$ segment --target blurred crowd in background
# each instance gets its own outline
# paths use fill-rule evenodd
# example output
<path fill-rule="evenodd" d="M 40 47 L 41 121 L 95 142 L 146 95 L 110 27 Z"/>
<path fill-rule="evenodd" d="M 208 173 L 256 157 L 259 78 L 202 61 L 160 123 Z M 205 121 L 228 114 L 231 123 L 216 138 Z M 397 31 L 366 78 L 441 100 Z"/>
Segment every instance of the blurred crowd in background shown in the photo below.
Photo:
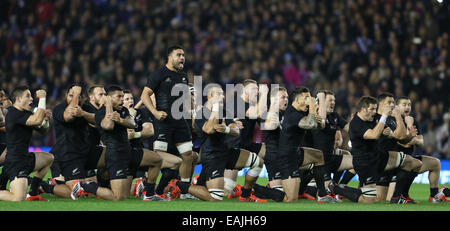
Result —
<path fill-rule="evenodd" d="M 0 5 L 0 88 L 10 93 L 18 84 L 27 84 L 34 90 L 41 88 L 46 89 L 50 107 L 63 100 L 66 88 L 74 82 L 82 83 L 85 88 L 94 84 L 112 85 L 117 84 L 132 91 L 135 97 L 139 97 L 150 73 L 165 63 L 166 49 L 169 44 L 180 44 L 185 48 L 186 56 L 185 70 L 192 81 L 195 75 L 202 75 L 203 85 L 213 82 L 223 84 L 238 83 L 247 78 L 255 79 L 260 83 L 275 83 L 283 85 L 290 91 L 299 85 L 306 85 L 313 91 L 320 89 L 332 89 L 336 94 L 337 111 L 347 118 L 354 112 L 354 106 L 361 95 L 375 95 L 388 90 L 397 96 L 409 96 L 413 103 L 412 113 L 419 122 L 419 132 L 424 135 L 425 147 L 420 152 L 443 159 L 450 159 L 450 99 L 448 91 L 450 84 L 449 46 L 450 42 L 450 9 L 448 1 L 441 3 L 431 0 L 382 0 L 378 1 L 362 0 L 287 0 L 283 1 L 267 0 L 169 0 L 165 1 L 139 0 L 4 0 Z M 33 145 L 51 146 L 54 141 L 54 133 L 33 140 Z"/>

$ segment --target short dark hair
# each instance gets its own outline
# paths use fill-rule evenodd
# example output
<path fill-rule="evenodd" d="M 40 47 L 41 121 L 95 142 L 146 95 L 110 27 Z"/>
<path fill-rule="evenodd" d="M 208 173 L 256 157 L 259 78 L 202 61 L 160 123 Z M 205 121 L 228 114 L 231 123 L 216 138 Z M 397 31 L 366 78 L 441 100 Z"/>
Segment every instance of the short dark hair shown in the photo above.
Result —
<path fill-rule="evenodd" d="M 384 101 L 387 97 L 395 98 L 394 97 L 394 95 L 392 93 L 386 92 L 384 92 L 377 96 L 378 102 Z"/>
<path fill-rule="evenodd" d="M 79 84 L 75 83 L 73 84 L 72 84 L 67 88 L 66 93 L 69 93 L 70 89 L 71 89 L 76 86 L 78 86 L 83 87 Z"/>
<path fill-rule="evenodd" d="M 132 94 L 132 92 L 130 90 L 126 89 L 124 89 L 123 92 L 125 94 Z"/>
<path fill-rule="evenodd" d="M 324 93 L 326 97 L 328 95 L 333 95 L 334 96 L 335 95 L 333 91 L 329 90 L 322 89 L 322 90 L 317 91 L 317 93 Z"/>
<path fill-rule="evenodd" d="M 12 91 L 12 102 L 15 103 L 16 99 L 16 97 L 21 97 L 25 91 L 29 90 L 29 87 L 26 85 L 22 85 L 17 87 Z"/>
<path fill-rule="evenodd" d="M 95 87 L 96 88 L 105 88 L 101 85 L 95 85 L 91 86 L 88 90 L 88 94 L 89 96 L 94 94 Z"/>
<path fill-rule="evenodd" d="M 375 105 L 379 102 L 374 97 L 368 96 L 362 96 L 359 100 L 357 104 L 357 111 L 359 111 L 363 108 L 367 108 L 371 105 L 369 104 L 375 104 Z"/>
<path fill-rule="evenodd" d="M 111 95 L 115 93 L 114 92 L 118 91 L 122 91 L 124 90 L 120 87 L 115 85 L 113 85 L 109 87 L 108 88 L 106 91 L 107 95 Z"/>
<path fill-rule="evenodd" d="M 171 53 L 175 50 L 179 49 L 184 50 L 184 48 L 182 46 L 178 45 L 172 45 L 168 47 L 167 50 L 167 57 L 169 57 Z"/>
<path fill-rule="evenodd" d="M 304 93 L 308 93 L 310 92 L 308 88 L 303 86 L 298 86 L 293 90 L 292 95 L 292 99 L 294 100 L 296 99 L 298 95 L 300 95 Z"/>
<path fill-rule="evenodd" d="M 402 100 L 410 100 L 410 98 L 406 96 L 401 96 L 397 98 L 396 103 L 397 104 Z"/>

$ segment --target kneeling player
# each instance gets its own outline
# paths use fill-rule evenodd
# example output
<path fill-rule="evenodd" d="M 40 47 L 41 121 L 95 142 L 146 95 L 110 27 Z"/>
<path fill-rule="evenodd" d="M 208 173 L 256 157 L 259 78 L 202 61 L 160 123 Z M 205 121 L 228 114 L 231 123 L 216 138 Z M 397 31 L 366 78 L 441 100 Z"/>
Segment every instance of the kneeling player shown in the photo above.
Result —
<path fill-rule="evenodd" d="M 288 106 L 281 122 L 281 130 L 279 144 L 280 149 L 277 154 L 277 158 L 281 172 L 283 189 L 286 194 L 285 202 L 294 202 L 298 200 L 300 182 L 299 167 L 307 165 L 314 164 L 313 172 L 318 186 L 318 202 L 336 202 L 333 198 L 328 195 L 324 185 L 324 178 L 326 171 L 322 152 L 311 148 L 306 149 L 300 146 L 307 130 L 316 129 L 320 129 L 324 127 L 324 119 L 317 114 L 315 98 L 311 97 L 309 90 L 304 87 L 298 87 L 293 91 L 292 104 Z M 326 104 L 319 102 L 322 108 Z"/>
<path fill-rule="evenodd" d="M 424 155 L 421 155 L 415 152 L 415 147 L 423 147 L 423 135 L 418 134 L 410 140 L 401 141 L 397 142 L 397 151 L 401 151 L 419 160 L 423 163 L 420 169 L 418 169 L 418 174 L 419 174 L 429 171 L 428 178 L 429 179 L 430 191 L 429 202 L 435 203 L 448 202 L 447 197 L 450 197 L 450 190 L 443 185 L 439 190 L 439 180 L 441 167 L 440 160 L 436 158 Z M 402 115 L 405 123 L 409 131 L 415 131 L 418 129 L 418 125 L 414 118 L 410 116 L 411 108 L 411 100 L 407 97 L 399 97 L 396 102 L 397 108 Z M 386 200 L 390 202 L 396 183 L 395 181 L 389 185 L 389 192 Z M 406 198 L 411 200 L 408 193 L 409 185 L 401 194 Z M 415 173 L 409 180 L 408 184 L 411 185 L 417 175 Z"/>
<path fill-rule="evenodd" d="M 150 153 L 145 150 L 133 150 L 130 145 L 128 139 L 127 129 L 135 128 L 135 122 L 130 116 L 129 111 L 123 106 L 123 90 L 119 87 L 113 86 L 108 89 L 105 104 L 95 116 L 96 124 L 101 128 L 103 144 L 106 144 L 105 163 L 109 174 L 111 189 L 100 187 L 94 182 L 82 182 L 74 187 L 74 194 L 79 196 L 82 191 L 88 192 L 108 200 L 124 200 L 129 196 L 133 172 L 140 166 L 150 166 L 148 172 L 149 178 L 149 182 L 154 184 L 158 175 L 162 160 L 155 152 Z"/>
<path fill-rule="evenodd" d="M 389 152 L 389 155 L 386 159 L 385 153 L 378 151 L 378 140 L 383 133 L 386 121 L 389 114 L 392 109 L 389 105 L 385 104 L 381 110 L 382 116 L 378 122 L 374 120 L 377 107 L 377 100 L 369 96 L 363 96 L 359 101 L 357 107 L 357 112 L 350 123 L 349 133 L 352 144 L 353 165 L 359 177 L 360 181 L 361 189 L 356 189 L 341 185 L 337 185 L 333 184 L 329 186 L 330 190 L 349 199 L 354 202 L 363 203 L 372 203 L 376 202 L 377 194 L 376 184 L 380 175 L 385 171 L 397 168 L 407 171 L 416 168 L 418 163 L 411 158 L 400 153 Z"/>
<path fill-rule="evenodd" d="M 142 139 L 148 138 L 154 135 L 154 131 L 152 122 L 149 114 L 145 113 L 145 111 L 140 108 L 136 109 L 134 107 L 134 100 L 133 96 L 131 92 L 125 89 L 124 94 L 124 102 L 123 106 L 127 108 L 130 112 L 130 114 L 134 120 L 136 124 L 136 129 L 128 129 L 128 136 L 131 145 L 135 152 L 141 152 L 138 150 L 144 150 L 145 155 L 158 155 L 162 157 L 162 162 L 161 169 L 167 169 L 178 170 L 179 166 L 181 165 L 182 159 L 174 155 L 162 152 L 158 154 L 146 149 L 144 149 L 144 145 Z M 146 180 L 138 179 L 136 183 L 136 196 L 141 197 L 145 200 L 165 198 L 164 194 L 160 191 L 156 190 L 157 197 L 153 197 L 155 194 L 155 182 L 149 182 L 150 176 Z M 144 163 L 142 166 L 146 166 Z"/>
<path fill-rule="evenodd" d="M 53 110 L 53 117 L 55 125 L 55 130 L 57 139 L 55 144 L 52 148 L 51 153 L 55 155 L 56 162 L 61 169 L 61 172 L 65 180 L 65 184 L 58 184 L 51 188 L 50 193 L 62 197 L 71 198 L 75 200 L 79 198 L 72 194 L 71 194 L 74 183 L 77 180 L 85 180 L 87 172 L 85 168 L 90 148 L 88 139 L 88 123 L 94 123 L 94 113 L 87 113 L 80 105 L 82 87 L 75 85 L 68 89 L 66 96 L 66 102 L 57 105 Z"/>
<path fill-rule="evenodd" d="M 40 99 L 36 113 L 32 113 L 31 106 L 33 99 L 29 88 L 25 86 L 15 88 L 12 94 L 14 102 L 13 106 L 8 108 L 8 113 L 5 118 L 6 124 L 6 134 L 7 152 L 4 169 L 9 177 L 10 182 L 10 190 L 4 190 L 0 191 L 0 200 L 14 201 L 33 200 L 47 200 L 38 195 L 38 188 L 40 183 L 49 170 L 54 158 L 52 154 L 44 152 L 39 152 L 29 153 L 28 149 L 32 134 L 35 129 L 41 132 L 47 132 L 49 126 L 48 122 L 50 118 L 50 111 L 46 109 L 46 92 L 43 90 L 37 90 L 36 97 Z M 27 196 L 28 176 L 31 172 L 35 172 L 34 176 L 31 181 L 30 191 Z"/>
<path fill-rule="evenodd" d="M 171 181 L 170 188 L 171 193 L 175 194 L 179 189 L 183 194 L 188 192 L 202 200 L 211 201 L 219 201 L 223 199 L 224 193 L 224 172 L 226 168 L 235 169 L 250 168 L 245 177 L 245 181 L 239 201 L 250 202 L 267 202 L 258 198 L 251 193 L 253 187 L 263 167 L 263 161 L 254 153 L 241 149 L 236 149 L 228 147 L 226 140 L 230 136 L 239 136 L 239 130 L 233 120 L 225 119 L 220 119 L 220 112 L 223 116 L 223 90 L 219 87 L 212 87 L 208 93 L 208 100 L 202 110 L 197 113 L 201 113 L 205 118 L 196 120 L 196 127 L 202 141 L 201 151 L 202 171 L 206 176 L 206 187 L 198 185 L 192 185 L 188 187 L 175 181 Z"/>

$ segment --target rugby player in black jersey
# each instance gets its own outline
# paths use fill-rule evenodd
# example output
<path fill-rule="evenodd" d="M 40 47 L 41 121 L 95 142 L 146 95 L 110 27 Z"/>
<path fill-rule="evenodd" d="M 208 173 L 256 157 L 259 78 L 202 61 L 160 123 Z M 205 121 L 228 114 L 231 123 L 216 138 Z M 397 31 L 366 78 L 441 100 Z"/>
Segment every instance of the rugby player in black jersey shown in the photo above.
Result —
<path fill-rule="evenodd" d="M 265 154 L 265 144 L 253 142 L 255 126 L 258 121 L 263 115 L 263 113 L 267 112 L 267 103 L 268 89 L 267 85 L 263 84 L 258 87 L 257 81 L 250 79 L 246 79 L 243 83 L 243 89 L 242 94 L 237 96 L 233 106 L 234 118 L 239 120 L 242 125 L 240 128 L 240 135 L 233 142 L 236 148 L 241 148 L 257 154 L 260 158 L 264 158 Z M 225 195 L 229 198 L 239 197 L 241 186 L 236 184 L 236 181 L 238 172 L 237 170 L 226 169 L 225 172 Z M 231 105 L 228 101 L 227 107 L 231 107 Z M 258 100 L 258 93 L 260 97 Z"/>
<path fill-rule="evenodd" d="M 377 123 L 382 117 L 380 108 L 389 107 L 390 109 L 389 115 L 386 120 L 385 129 L 383 133 L 378 140 L 378 146 L 380 153 L 381 164 L 386 166 L 386 168 L 390 168 L 388 160 L 397 157 L 397 159 L 405 153 L 396 151 L 397 142 L 403 140 L 408 140 L 412 139 L 412 135 L 407 132 L 406 126 L 400 113 L 395 107 L 395 102 L 394 97 L 391 93 L 385 92 L 378 95 L 378 110 L 374 118 Z M 397 179 L 400 183 L 396 187 L 394 191 L 393 196 L 391 199 L 391 203 L 414 203 L 414 200 L 407 200 L 402 194 L 403 191 L 407 190 L 406 187 L 409 187 L 408 180 L 416 176 L 422 164 L 419 160 L 411 158 L 410 156 L 401 157 L 412 161 L 417 167 L 403 169 L 401 161 L 397 162 L 393 169 L 380 173 L 377 180 L 377 201 L 385 202 L 389 184 L 395 172 Z"/>
<path fill-rule="evenodd" d="M 83 192 L 89 192 L 103 199 L 112 200 L 125 200 L 129 195 L 133 175 L 136 169 L 140 166 L 149 166 L 148 171 L 148 182 L 154 186 L 157 178 L 162 161 L 159 155 L 149 150 L 137 149 L 132 149 L 128 139 L 127 129 L 135 129 L 135 122 L 131 117 L 127 108 L 123 107 L 123 92 L 121 88 L 116 86 L 110 86 L 107 91 L 107 96 L 105 96 L 104 105 L 95 115 L 96 124 L 101 130 L 102 141 L 106 146 L 105 161 L 109 176 L 111 188 L 99 187 L 97 183 L 92 181 L 78 182 L 74 185 L 73 194 L 78 196 Z M 148 200 L 161 200 L 155 194 Z"/>
<path fill-rule="evenodd" d="M 52 154 L 44 152 L 37 152 L 29 153 L 28 150 L 32 134 L 34 129 L 42 133 L 48 132 L 51 111 L 46 109 L 46 92 L 43 90 L 36 91 L 36 96 L 39 100 L 37 109 L 33 114 L 31 106 L 33 99 L 31 92 L 27 86 L 19 86 L 12 91 L 13 106 L 9 107 L 5 118 L 6 126 L 6 137 L 7 153 L 3 171 L 7 172 L 10 182 L 10 190 L 4 190 L 0 191 L 0 200 L 14 201 L 33 200 L 46 201 L 46 199 L 41 197 L 38 192 L 38 188 L 42 179 L 47 173 L 54 159 Z M 31 172 L 35 172 L 31 182 L 30 189 L 27 196 L 28 176 Z"/>
<path fill-rule="evenodd" d="M 180 177 L 182 184 L 189 185 L 192 177 L 192 168 L 194 160 L 194 155 L 192 149 L 193 145 L 191 132 L 185 118 L 175 119 L 172 110 L 178 108 L 173 108 L 173 103 L 180 97 L 176 96 L 172 96 L 171 92 L 176 85 L 181 84 L 187 88 L 188 80 L 187 74 L 183 71 L 185 60 L 185 54 L 182 47 L 176 45 L 168 47 L 167 54 L 167 60 L 166 65 L 155 70 L 149 77 L 147 83 L 142 92 L 141 99 L 144 104 L 155 117 L 155 125 L 157 137 L 154 143 L 154 150 L 159 153 L 168 153 L 168 147 L 175 144 L 180 154 L 181 154 L 182 162 L 179 168 Z M 150 96 L 155 95 L 156 106 L 152 103 Z M 182 112 L 181 106 L 177 111 Z M 188 193 L 183 190 L 182 194 Z"/>
<path fill-rule="evenodd" d="M 352 157 L 347 150 L 335 149 L 336 133 L 342 130 L 343 131 L 348 132 L 348 124 L 338 113 L 334 111 L 335 103 L 335 97 L 333 92 L 328 90 L 319 90 L 318 93 L 324 93 L 325 95 L 326 119 L 325 124 L 325 128 L 311 131 L 312 135 L 312 139 L 313 147 L 322 151 L 324 158 L 325 164 L 327 168 L 327 173 L 324 179 L 325 181 L 325 185 L 328 185 L 331 179 L 331 173 L 335 174 L 340 171 L 353 169 L 352 161 Z M 345 155 L 343 152 L 347 152 Z"/>
<path fill-rule="evenodd" d="M 86 105 L 81 106 L 81 95 L 82 90 L 81 86 L 73 85 L 67 89 L 65 102 L 56 105 L 53 109 L 53 118 L 55 129 L 56 141 L 50 152 L 55 156 L 55 160 L 52 166 L 53 170 L 57 167 L 66 183 L 62 184 L 49 185 L 42 181 L 41 185 L 46 193 L 51 193 L 57 196 L 71 198 L 75 200 L 79 198 L 71 194 L 73 185 L 76 180 L 84 180 L 87 176 L 87 162 L 90 152 L 89 127 L 89 123 L 95 123 L 94 118 L 94 113 L 86 112 Z"/>
<path fill-rule="evenodd" d="M 220 86 L 214 86 L 208 89 L 208 100 L 203 108 L 197 112 L 197 116 L 201 112 L 200 119 L 196 119 L 195 123 L 201 142 L 201 150 L 202 172 L 206 177 L 206 186 L 194 185 L 188 186 L 185 190 L 181 187 L 187 187 L 174 180 L 169 189 L 172 194 L 180 189 L 188 192 L 202 200 L 211 201 L 219 201 L 223 199 L 224 193 L 224 172 L 226 168 L 231 169 L 236 169 L 249 168 L 245 177 L 245 181 L 239 201 L 246 202 L 266 202 L 266 200 L 258 199 L 252 192 L 252 188 L 258 178 L 263 166 L 263 160 L 259 158 L 256 154 L 243 149 L 234 148 L 227 140 L 232 136 L 239 136 L 239 129 L 233 120 L 224 118 L 225 112 L 223 106 L 224 93 Z"/>
<path fill-rule="evenodd" d="M 100 129 L 96 125 L 94 120 L 94 123 L 89 123 L 88 132 L 89 130 L 88 136 L 90 148 L 88 159 L 86 167 L 87 171 L 87 179 L 92 180 L 98 182 L 100 186 L 107 186 L 109 183 L 106 176 L 102 176 L 106 173 L 105 161 L 105 157 L 106 147 L 101 144 L 101 138 Z M 86 108 L 86 111 L 95 115 L 103 105 L 102 100 L 106 94 L 104 87 L 100 85 L 94 85 L 88 88 L 88 93 L 89 101 L 84 104 L 83 107 Z M 95 168 L 97 171 L 97 175 L 95 178 Z"/>
<path fill-rule="evenodd" d="M 56 141 L 50 152 L 55 156 L 55 160 L 53 166 L 58 165 L 65 180 L 65 184 L 58 184 L 54 186 L 47 187 L 43 185 L 45 192 L 52 193 L 57 196 L 71 198 L 75 200 L 79 198 L 71 194 L 75 180 L 81 180 L 86 178 L 87 172 L 86 165 L 90 148 L 88 138 L 88 123 L 94 123 L 94 114 L 86 112 L 86 108 L 81 106 L 82 87 L 78 85 L 72 85 L 66 92 L 65 102 L 59 104 L 54 107 L 52 112 L 55 130 Z"/>
<path fill-rule="evenodd" d="M 280 87 L 276 89 L 272 89 L 270 96 L 270 104 L 267 115 L 266 120 L 263 120 L 261 124 L 261 128 L 265 143 L 266 148 L 266 152 L 264 160 L 268 175 L 268 183 L 271 188 L 277 189 L 283 191 L 283 188 L 281 182 L 281 173 L 276 160 L 277 153 L 279 148 L 280 126 L 280 121 L 283 116 L 288 104 L 288 94 L 286 88 Z"/>
<path fill-rule="evenodd" d="M 12 104 L 8 97 L 6 93 L 3 89 L 0 89 L 0 165 L 3 166 L 5 158 L 6 158 L 6 136 L 5 117 L 7 112 L 7 108 L 11 106 Z M 0 190 L 5 190 L 8 181 L 8 177 L 5 171 L 1 171 L 3 172 L 0 175 Z"/>
<path fill-rule="evenodd" d="M 407 128 L 407 130 L 413 133 L 416 132 L 416 135 L 410 139 L 397 141 L 396 151 L 400 151 L 422 161 L 422 165 L 418 172 L 420 174 L 429 171 L 428 178 L 429 179 L 430 191 L 429 202 L 436 203 L 448 202 L 447 196 L 448 198 L 450 195 L 450 190 L 445 186 L 439 188 L 439 182 L 441 166 L 439 159 L 430 156 L 422 155 L 414 148 L 424 146 L 423 135 L 419 134 L 417 121 L 410 115 L 411 111 L 411 100 L 407 97 L 402 96 L 397 98 L 396 103 L 397 108 L 402 116 Z M 415 174 L 410 177 L 408 184 L 409 186 L 405 188 L 402 194 L 407 200 L 412 200 L 409 196 L 408 190 L 416 177 Z M 393 191 L 395 189 L 396 181 L 391 182 L 386 200 L 390 202 Z"/>
<path fill-rule="evenodd" d="M 315 98 L 311 97 L 309 90 L 305 87 L 300 86 L 295 88 L 292 94 L 292 103 L 287 108 L 281 122 L 281 129 L 279 143 L 279 150 L 277 153 L 277 159 L 281 173 L 282 185 L 286 195 L 285 202 L 294 202 L 298 200 L 299 187 L 300 183 L 299 167 L 307 165 L 314 164 L 313 171 L 318 187 L 318 202 L 336 202 L 327 192 L 323 180 L 326 173 L 323 156 L 320 150 L 302 147 L 301 144 L 307 130 L 316 129 L 323 129 L 325 125 L 325 119 L 318 114 Z M 318 102 L 321 107 L 319 111 L 324 112 L 324 102 Z"/>
<path fill-rule="evenodd" d="M 143 110 L 143 108 L 134 109 L 134 98 L 132 94 L 129 90 L 124 90 L 124 101 L 123 106 L 129 110 L 131 116 L 135 121 L 136 125 L 136 129 L 128 129 L 128 138 L 133 149 L 144 149 L 143 139 L 148 138 L 154 135 L 154 131 L 151 116 L 147 114 L 148 110 Z M 136 183 L 136 196 L 140 197 L 144 200 L 148 200 L 148 197 L 154 195 L 155 193 L 160 197 L 165 198 L 163 191 L 164 187 L 167 186 L 168 181 L 163 188 L 161 185 L 160 187 L 158 183 L 158 190 L 155 191 L 155 185 L 151 185 L 145 180 L 138 179 Z M 159 153 L 162 159 L 161 170 L 166 169 L 178 170 L 182 160 L 178 157 L 174 155 L 166 153 Z M 147 197 L 147 189 L 149 192 Z"/>
<path fill-rule="evenodd" d="M 373 203 L 377 202 L 377 192 L 376 183 L 383 172 L 398 168 L 407 173 L 421 164 L 414 160 L 410 157 L 398 152 L 384 152 L 378 149 L 380 136 L 384 135 L 391 135 L 392 131 L 387 128 L 385 130 L 385 125 L 389 115 L 392 111 L 391 105 L 387 104 L 383 104 L 380 111 L 382 116 L 377 122 L 374 118 L 376 114 L 378 101 L 374 98 L 369 96 L 362 96 L 358 102 L 357 107 L 357 111 L 350 123 L 349 134 L 352 144 L 353 166 L 359 177 L 361 188 L 357 189 L 341 185 L 337 185 L 331 182 L 329 188 L 332 192 L 346 197 L 353 202 L 364 203 Z"/>

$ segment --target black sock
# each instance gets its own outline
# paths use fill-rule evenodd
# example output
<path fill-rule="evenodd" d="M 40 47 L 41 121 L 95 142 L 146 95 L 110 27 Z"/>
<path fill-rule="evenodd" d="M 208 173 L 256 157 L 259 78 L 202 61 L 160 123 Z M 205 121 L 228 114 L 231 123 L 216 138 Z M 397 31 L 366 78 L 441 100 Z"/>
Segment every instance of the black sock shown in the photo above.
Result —
<path fill-rule="evenodd" d="M 51 185 L 47 182 L 43 181 L 40 184 L 40 185 L 44 190 L 45 193 L 53 194 L 54 189 L 55 185 Z"/>
<path fill-rule="evenodd" d="M 55 178 L 56 185 L 57 184 L 65 184 L 65 181 L 56 180 Z"/>
<path fill-rule="evenodd" d="M 349 187 L 345 185 L 339 184 L 334 188 L 334 192 L 337 194 L 341 195 L 348 198 L 350 200 L 354 202 L 358 202 L 359 198 L 362 194 L 361 190 L 354 188 Z"/>
<path fill-rule="evenodd" d="M 450 197 L 450 189 L 448 188 L 444 188 L 443 192 L 446 197 Z"/>
<path fill-rule="evenodd" d="M 137 170 L 135 178 L 141 178 L 141 177 L 145 178 L 145 174 L 146 172 L 142 170 Z"/>
<path fill-rule="evenodd" d="M 190 186 L 190 183 L 189 182 L 185 182 L 177 181 L 177 183 L 176 183 L 179 188 L 180 188 L 181 192 L 181 194 L 187 194 Z"/>
<path fill-rule="evenodd" d="M 253 187 L 255 195 L 256 196 L 259 198 L 266 199 L 271 199 L 275 201 L 279 202 L 283 201 L 285 194 L 284 192 L 276 189 L 266 187 L 260 186 L 262 185 L 255 184 Z"/>
<path fill-rule="evenodd" d="M 4 170 L 3 170 L 1 174 L 0 175 L 0 190 L 6 190 L 6 188 L 8 181 L 8 176 Z"/>
<path fill-rule="evenodd" d="M 313 178 L 313 175 L 311 171 L 309 170 L 306 170 L 302 171 L 302 172 L 300 184 L 299 191 L 299 195 L 302 195 L 305 191 L 307 187 L 308 183 L 310 183 Z"/>
<path fill-rule="evenodd" d="M 397 173 L 397 180 L 394 192 L 392 197 L 397 197 L 402 196 L 402 194 L 405 190 L 405 189 L 408 185 L 410 173 L 409 171 L 406 171 L 402 169 L 399 169 Z"/>
<path fill-rule="evenodd" d="M 348 184 L 355 175 L 356 174 L 354 174 L 347 170 L 339 183 L 340 184 L 346 184 L 344 185 Z"/>
<path fill-rule="evenodd" d="M 170 180 L 176 178 L 177 174 L 177 172 L 176 170 L 168 169 L 161 169 L 162 175 L 158 184 L 158 185 L 155 190 L 156 194 L 160 195 L 164 193 L 164 189 L 168 184 Z"/>
<path fill-rule="evenodd" d="M 243 186 L 242 188 L 242 192 L 241 196 L 245 198 L 249 197 L 252 191 L 251 187 L 250 189 L 245 189 Z"/>
<path fill-rule="evenodd" d="M 95 196 L 97 192 L 99 186 L 98 185 L 95 181 L 87 181 L 85 182 L 80 182 L 80 184 L 83 189 L 83 191 L 94 194 Z"/>
<path fill-rule="evenodd" d="M 407 179 L 407 184 L 405 184 L 405 187 L 404 187 L 402 195 L 406 198 L 409 197 L 409 190 L 415 178 L 418 174 L 419 173 L 414 172 L 410 172 L 408 180 Z"/>
<path fill-rule="evenodd" d="M 38 195 L 38 188 L 40 184 L 42 181 L 42 179 L 35 177 L 33 177 L 31 181 L 30 189 L 29 193 L 31 196 L 35 196 Z"/>
<path fill-rule="evenodd" d="M 309 195 L 315 197 L 316 197 L 318 190 L 318 188 L 313 186 L 307 186 L 305 192 Z"/>
<path fill-rule="evenodd" d="M 316 185 L 318 189 L 318 196 L 322 197 L 327 195 L 328 194 L 325 188 L 324 183 L 324 177 L 326 173 L 326 170 L 324 165 L 320 166 L 314 166 L 313 170 L 314 178 L 316 182 Z"/>
<path fill-rule="evenodd" d="M 430 188 L 430 196 L 433 197 L 438 193 L 438 188 Z"/>
<path fill-rule="evenodd" d="M 207 176 L 205 172 L 206 171 L 201 171 L 201 172 L 197 180 L 197 181 L 196 185 L 205 186 L 206 186 Z"/>
<path fill-rule="evenodd" d="M 144 185 L 145 189 L 144 187 L 145 195 L 147 196 L 151 196 L 155 194 L 155 189 L 156 183 L 152 183 L 144 182 Z"/>
<path fill-rule="evenodd" d="M 343 173 L 343 171 L 339 171 L 341 172 L 336 172 L 333 176 L 333 182 L 338 183 L 340 180 Z"/>
<path fill-rule="evenodd" d="M 102 178 L 101 177 L 97 177 L 98 185 L 99 187 L 110 188 L 110 181 Z"/>

